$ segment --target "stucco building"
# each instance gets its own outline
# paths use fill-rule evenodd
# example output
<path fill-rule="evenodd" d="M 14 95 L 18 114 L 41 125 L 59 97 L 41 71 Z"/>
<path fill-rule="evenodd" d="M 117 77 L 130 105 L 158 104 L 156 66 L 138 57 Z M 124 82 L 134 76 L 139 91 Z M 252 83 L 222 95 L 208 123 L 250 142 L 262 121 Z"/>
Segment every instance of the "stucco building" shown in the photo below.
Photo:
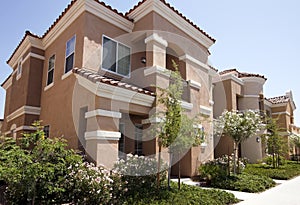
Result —
<path fill-rule="evenodd" d="M 229 69 L 219 73 L 220 76 L 214 80 L 215 85 L 213 94 L 214 98 L 214 118 L 217 119 L 221 115 L 224 110 L 237 110 L 241 111 L 250 109 L 253 110 L 258 110 L 263 112 L 264 108 L 264 102 L 263 87 L 267 79 L 263 75 L 246 73 L 238 71 L 237 69 Z M 264 152 L 261 141 L 259 135 L 263 133 L 258 133 L 258 135 L 247 140 L 241 143 L 241 145 L 239 148 L 239 156 L 248 158 L 252 162 L 256 162 L 264 157 Z M 233 140 L 227 136 L 215 136 L 214 142 L 215 144 L 215 157 L 219 157 L 233 153 Z"/>
<path fill-rule="evenodd" d="M 291 145 L 290 141 L 292 136 L 295 135 L 300 137 L 299 134 L 299 127 L 296 126 L 294 120 L 294 112 L 296 108 L 296 105 L 294 101 L 292 91 L 288 91 L 284 95 L 265 99 L 265 107 L 266 113 L 274 119 L 276 120 L 277 124 L 282 136 L 284 136 L 288 150 L 287 151 L 286 156 L 288 159 L 290 154 L 295 154 L 295 147 Z"/>
<path fill-rule="evenodd" d="M 276 120 L 278 127 L 281 131 L 281 135 L 285 137 L 287 148 L 290 144 L 289 139 L 292 134 L 296 134 L 298 130 L 296 125 L 294 125 L 294 111 L 296 108 L 292 93 L 291 91 L 287 92 L 285 95 L 271 98 L 265 98 L 263 90 L 264 85 L 267 79 L 263 75 L 240 72 L 236 69 L 231 69 L 220 72 L 218 77 L 214 79 L 214 84 L 215 84 L 213 93 L 214 99 L 214 119 L 218 118 L 224 110 L 237 110 L 241 111 L 250 109 L 258 111 Z M 266 147 L 262 142 L 261 135 L 268 130 L 263 130 L 255 136 L 241 143 L 239 150 L 239 156 L 248 158 L 252 162 L 254 163 L 260 160 L 266 156 Z M 233 140 L 227 136 L 215 136 L 214 142 L 215 150 L 215 157 L 219 157 L 233 153 Z M 294 152 L 295 148 L 290 146 L 290 151 Z M 287 157 L 288 157 L 290 153 L 286 153 Z"/>
<path fill-rule="evenodd" d="M 165 87 L 169 85 L 169 76 L 166 70 L 172 70 L 172 59 L 177 63 L 185 85 L 182 101 L 182 106 L 190 116 L 202 114 L 208 118 L 198 127 L 204 129 L 206 134 L 206 144 L 188 150 L 182 161 L 182 175 L 191 176 L 195 174 L 198 166 L 205 160 L 213 158 L 213 140 L 210 122 L 213 118 L 212 79 L 217 71 L 208 65 L 209 48 L 214 44 L 215 40 L 163 0 L 143 0 L 126 14 L 122 14 L 102 2 L 95 0 L 73 0 L 45 33 L 41 36 L 27 32 L 7 62 L 13 70 L 11 74 L 1 86 L 6 90 L 5 115 L 2 130 L 5 134 L 20 137 L 21 133 L 32 130 L 31 123 L 36 120 L 42 120 L 46 133 L 51 137 L 64 136 L 68 141 L 70 147 L 84 151 L 98 164 L 102 164 L 110 168 L 117 159 L 127 153 L 155 156 L 158 152 L 157 139 L 153 136 L 145 135 L 151 123 L 155 123 L 159 119 L 151 119 L 152 114 L 157 111 L 156 86 Z"/>

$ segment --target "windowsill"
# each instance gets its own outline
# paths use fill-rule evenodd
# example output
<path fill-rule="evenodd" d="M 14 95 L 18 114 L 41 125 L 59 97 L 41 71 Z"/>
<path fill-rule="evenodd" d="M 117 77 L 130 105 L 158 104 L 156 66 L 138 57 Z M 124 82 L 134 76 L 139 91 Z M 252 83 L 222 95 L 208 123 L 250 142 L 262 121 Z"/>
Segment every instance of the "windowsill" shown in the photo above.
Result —
<path fill-rule="evenodd" d="M 46 91 L 52 87 L 53 87 L 54 83 L 53 82 L 51 83 L 44 88 L 44 91 Z"/>
<path fill-rule="evenodd" d="M 72 69 L 66 73 L 62 75 L 61 79 L 63 80 L 72 75 L 73 74 Z"/>

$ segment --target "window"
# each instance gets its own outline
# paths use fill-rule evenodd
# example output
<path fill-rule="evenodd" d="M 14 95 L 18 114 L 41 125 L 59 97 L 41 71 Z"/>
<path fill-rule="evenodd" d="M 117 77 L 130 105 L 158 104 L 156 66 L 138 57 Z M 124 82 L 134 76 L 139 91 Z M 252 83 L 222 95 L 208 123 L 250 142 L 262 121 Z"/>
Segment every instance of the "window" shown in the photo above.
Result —
<path fill-rule="evenodd" d="M 17 70 L 17 80 L 21 77 L 22 71 L 22 59 L 20 59 L 18 63 Z"/>
<path fill-rule="evenodd" d="M 126 158 L 125 149 L 125 137 L 124 132 L 125 134 L 125 124 L 121 123 L 119 125 L 119 130 L 121 134 L 121 137 L 119 141 L 119 159 L 124 159 Z"/>
<path fill-rule="evenodd" d="M 50 136 L 50 127 L 51 126 L 47 125 L 45 126 L 44 126 L 43 130 L 45 134 L 45 138 L 49 138 Z"/>
<path fill-rule="evenodd" d="M 65 73 L 66 73 L 73 69 L 74 63 L 74 54 L 75 50 L 76 36 L 74 36 L 67 42 L 66 47 L 66 54 L 65 69 Z"/>
<path fill-rule="evenodd" d="M 142 141 L 143 132 L 142 125 L 136 125 L 135 128 L 135 153 L 133 153 L 139 155 L 139 156 L 143 154 L 143 139 Z"/>
<path fill-rule="evenodd" d="M 129 76 L 130 70 L 130 63 L 131 59 L 130 54 L 130 48 L 120 43 L 110 39 L 107 37 L 103 36 L 103 50 L 102 55 L 103 53 L 102 60 L 103 58 L 102 64 L 102 68 L 109 71 L 119 74 L 123 76 Z"/>
<path fill-rule="evenodd" d="M 55 55 L 54 55 L 49 58 L 48 67 L 47 83 L 48 86 L 50 84 L 53 83 L 54 77 L 54 71 L 55 59 Z"/>

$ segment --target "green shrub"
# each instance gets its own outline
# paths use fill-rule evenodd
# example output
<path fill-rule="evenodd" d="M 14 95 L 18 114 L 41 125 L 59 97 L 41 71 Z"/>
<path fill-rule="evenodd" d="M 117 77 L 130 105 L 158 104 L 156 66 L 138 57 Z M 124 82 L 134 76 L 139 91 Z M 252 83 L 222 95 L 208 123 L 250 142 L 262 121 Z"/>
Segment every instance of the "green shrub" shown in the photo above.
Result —
<path fill-rule="evenodd" d="M 191 186 L 183 184 L 182 185 L 180 190 L 177 189 L 177 183 L 171 183 L 171 190 L 169 191 L 166 186 L 162 186 L 160 189 L 150 193 L 144 192 L 146 193 L 139 193 L 134 196 L 128 197 L 124 204 L 129 204 L 142 205 L 146 204 L 153 205 L 161 204 L 159 205 L 171 205 L 194 204 L 217 205 L 233 204 L 239 201 L 233 196 L 233 194 L 222 191 L 210 189 L 211 190 L 206 190 L 195 186 Z"/>
<path fill-rule="evenodd" d="M 0 146 L 0 181 L 3 181 L 7 186 L 5 196 L 9 204 L 60 204 L 65 203 L 88 204 L 110 204 L 112 194 L 111 189 L 115 185 L 109 176 L 107 171 L 102 168 L 97 168 L 92 164 L 84 163 L 82 158 L 71 149 L 67 149 L 67 142 L 61 139 L 44 139 L 44 133 L 39 125 L 37 132 L 25 135 L 18 146 L 16 141 L 10 138 L 2 138 Z"/>
<path fill-rule="evenodd" d="M 204 164 L 201 165 L 198 169 L 200 176 L 200 178 L 204 179 L 208 182 L 210 183 L 216 181 L 220 181 L 218 180 L 225 179 L 229 174 L 229 172 L 233 172 L 233 165 L 234 167 L 233 157 L 226 155 L 222 156 L 222 157 L 212 160 L 209 161 Z M 237 161 L 238 167 L 238 173 L 240 173 L 244 170 L 245 166 L 248 162 L 249 161 L 245 158 L 240 158 L 238 162 Z"/>
<path fill-rule="evenodd" d="M 125 185 L 127 191 L 125 196 L 136 194 L 137 192 L 150 191 L 157 188 L 157 183 L 157 160 L 154 158 L 147 157 L 128 154 L 125 160 L 122 159 L 117 162 L 114 167 L 113 172 L 120 174 L 122 180 Z M 162 183 L 166 178 L 166 172 L 162 171 L 160 180 Z M 162 170 L 164 170 L 166 169 L 165 165 L 162 165 Z"/>
<path fill-rule="evenodd" d="M 273 165 L 273 158 L 272 156 L 268 156 L 264 158 L 263 161 L 265 163 L 268 165 Z M 279 165 L 285 165 L 286 163 L 286 159 L 284 157 L 280 156 L 279 157 Z M 275 156 L 275 164 L 277 160 L 277 159 Z"/>
<path fill-rule="evenodd" d="M 275 182 L 270 178 L 263 176 L 250 175 L 250 174 L 243 173 L 235 176 L 229 176 L 222 180 L 216 181 L 211 185 L 216 188 L 217 188 L 233 190 L 254 193 L 263 191 L 274 186 L 275 186 Z"/>
<path fill-rule="evenodd" d="M 288 161 L 286 164 L 281 166 L 277 168 L 273 168 L 272 165 L 258 164 L 250 164 L 246 166 L 245 172 L 250 174 L 262 176 L 266 176 L 274 179 L 278 179 L 285 180 L 290 179 L 296 176 L 300 175 L 300 164 L 298 164 L 295 162 Z"/>

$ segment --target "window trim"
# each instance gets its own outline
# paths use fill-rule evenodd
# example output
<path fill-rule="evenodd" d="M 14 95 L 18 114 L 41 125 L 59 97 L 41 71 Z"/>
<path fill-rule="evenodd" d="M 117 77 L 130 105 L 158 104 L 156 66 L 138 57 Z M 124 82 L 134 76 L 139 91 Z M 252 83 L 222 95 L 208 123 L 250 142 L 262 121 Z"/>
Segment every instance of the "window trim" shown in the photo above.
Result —
<path fill-rule="evenodd" d="M 68 73 L 72 72 L 72 69 L 70 69 L 70 70 L 66 72 L 66 61 L 69 56 L 71 56 L 71 54 L 67 56 L 66 53 L 67 55 L 67 44 L 71 39 L 75 38 L 74 47 L 74 51 L 71 53 L 74 54 L 73 61 L 73 67 L 74 69 L 75 62 L 75 58 L 76 44 L 76 40 L 77 38 L 75 33 L 73 36 L 66 41 L 65 46 L 65 55 L 64 59 L 65 57 L 64 68 L 64 72 L 63 76 Z M 63 77 L 62 79 L 64 79 Z"/>
<path fill-rule="evenodd" d="M 129 46 L 110 37 L 103 34 L 102 37 L 101 55 L 101 70 L 123 77 L 128 78 L 128 80 L 131 76 L 131 67 L 132 63 L 131 62 L 132 58 L 131 53 L 132 55 L 132 48 Z M 103 59 L 104 50 L 104 46 L 103 42 L 104 38 L 107 38 L 112 41 L 116 43 L 117 44 L 116 51 L 116 72 L 114 72 L 105 68 L 102 67 L 103 63 L 104 57 Z M 130 52 L 129 53 L 130 58 L 129 65 L 129 71 L 128 75 L 124 75 L 117 72 L 118 68 L 118 58 L 119 44 L 120 44 L 128 48 L 129 48 Z"/>
<path fill-rule="evenodd" d="M 21 78 L 23 69 L 23 58 L 20 58 L 17 65 L 16 74 L 16 79 L 19 80 Z"/>
<path fill-rule="evenodd" d="M 56 58 L 56 54 L 53 54 L 53 56 L 52 54 L 50 58 L 49 56 L 48 62 L 47 75 L 46 84 L 45 88 L 46 90 L 53 86 L 54 82 L 54 76 L 55 68 Z M 48 84 L 49 72 L 50 71 L 53 70 L 53 78 L 52 82 Z M 50 70 L 49 69 L 49 62 L 52 57 L 54 57 L 54 64 L 52 69 Z"/>

